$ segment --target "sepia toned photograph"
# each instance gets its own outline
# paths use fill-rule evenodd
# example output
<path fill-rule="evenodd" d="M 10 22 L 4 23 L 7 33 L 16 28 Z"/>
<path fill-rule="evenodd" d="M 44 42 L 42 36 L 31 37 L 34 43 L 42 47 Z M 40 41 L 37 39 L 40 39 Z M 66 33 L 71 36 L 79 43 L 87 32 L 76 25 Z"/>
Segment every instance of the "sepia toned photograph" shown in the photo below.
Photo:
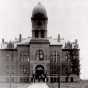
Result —
<path fill-rule="evenodd" d="M 0 0 L 0 88 L 88 88 L 88 53 L 88 34 L 88 30 L 87 32 L 88 26 L 88 1 L 86 0 Z"/>

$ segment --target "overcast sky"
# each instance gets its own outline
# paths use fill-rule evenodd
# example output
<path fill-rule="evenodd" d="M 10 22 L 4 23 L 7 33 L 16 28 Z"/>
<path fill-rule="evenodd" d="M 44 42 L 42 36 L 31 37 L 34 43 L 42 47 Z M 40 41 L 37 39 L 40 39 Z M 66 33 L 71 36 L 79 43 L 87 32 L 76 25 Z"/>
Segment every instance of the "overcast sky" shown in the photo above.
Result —
<path fill-rule="evenodd" d="M 75 39 L 76 37 L 79 41 L 80 53 L 81 73 L 81 78 L 86 79 L 88 79 L 88 45 L 88 0 L 0 0 L 0 41 L 3 38 L 5 38 L 5 40 L 12 40 L 16 37 L 18 37 L 19 33 L 22 33 L 23 36 L 26 37 L 31 35 L 31 22 L 30 18 L 32 13 L 33 7 L 36 6 L 39 1 L 44 5 L 47 11 L 48 17 L 48 36 L 53 36 L 55 39 L 57 36 L 59 32 L 63 38 L 66 40 L 71 40 L 71 41 Z"/>

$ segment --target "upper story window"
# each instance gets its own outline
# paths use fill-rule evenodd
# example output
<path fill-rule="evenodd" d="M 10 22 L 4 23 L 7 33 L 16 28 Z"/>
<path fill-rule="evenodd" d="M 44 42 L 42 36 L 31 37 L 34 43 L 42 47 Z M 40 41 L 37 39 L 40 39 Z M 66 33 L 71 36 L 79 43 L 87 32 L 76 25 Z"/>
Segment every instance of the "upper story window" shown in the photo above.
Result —
<path fill-rule="evenodd" d="M 58 52 L 59 51 L 53 51 L 51 57 L 52 60 L 50 60 L 54 63 L 59 63 L 60 61 L 60 56 Z"/>
<path fill-rule="evenodd" d="M 39 50 L 36 52 L 36 56 L 37 60 L 44 60 L 44 54 L 43 50 Z"/>
<path fill-rule="evenodd" d="M 27 52 L 23 51 L 20 53 L 20 62 L 24 63 L 22 62 L 26 63 L 24 62 L 29 62 L 29 56 Z"/>

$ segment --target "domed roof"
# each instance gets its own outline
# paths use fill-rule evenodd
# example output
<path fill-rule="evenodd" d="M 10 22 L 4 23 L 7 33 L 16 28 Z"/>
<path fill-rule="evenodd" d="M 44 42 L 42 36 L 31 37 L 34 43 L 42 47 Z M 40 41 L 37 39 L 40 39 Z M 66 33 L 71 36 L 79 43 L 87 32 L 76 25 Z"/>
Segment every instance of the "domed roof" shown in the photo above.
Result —
<path fill-rule="evenodd" d="M 45 7 L 41 5 L 40 1 L 37 6 L 34 7 L 32 14 L 32 18 L 47 18 L 47 13 Z"/>

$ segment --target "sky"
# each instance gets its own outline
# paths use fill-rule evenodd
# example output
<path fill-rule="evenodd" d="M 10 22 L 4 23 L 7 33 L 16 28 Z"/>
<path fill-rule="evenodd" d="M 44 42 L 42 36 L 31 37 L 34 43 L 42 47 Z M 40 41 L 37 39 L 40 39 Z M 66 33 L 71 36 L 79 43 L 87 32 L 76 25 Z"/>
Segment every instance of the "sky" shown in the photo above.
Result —
<path fill-rule="evenodd" d="M 31 36 L 31 29 L 32 31 L 31 22 L 31 17 L 33 8 L 37 5 L 38 2 L 41 2 L 44 7 L 45 5 L 46 11 L 47 9 L 48 21 L 48 29 L 47 27 L 48 32 L 48 36 L 53 36 L 51 37 L 57 38 L 58 34 L 59 33 L 60 33 L 62 38 L 67 41 L 68 40 L 73 41 L 74 39 L 78 39 L 80 51 L 80 65 L 81 70 L 80 77 L 83 79 L 88 79 L 88 45 L 88 26 L 88 0 L 0 0 L 0 42 L 2 38 L 3 38 L 8 41 L 13 40 L 17 37 L 18 37 L 20 33 L 24 36 L 23 37 Z"/>

